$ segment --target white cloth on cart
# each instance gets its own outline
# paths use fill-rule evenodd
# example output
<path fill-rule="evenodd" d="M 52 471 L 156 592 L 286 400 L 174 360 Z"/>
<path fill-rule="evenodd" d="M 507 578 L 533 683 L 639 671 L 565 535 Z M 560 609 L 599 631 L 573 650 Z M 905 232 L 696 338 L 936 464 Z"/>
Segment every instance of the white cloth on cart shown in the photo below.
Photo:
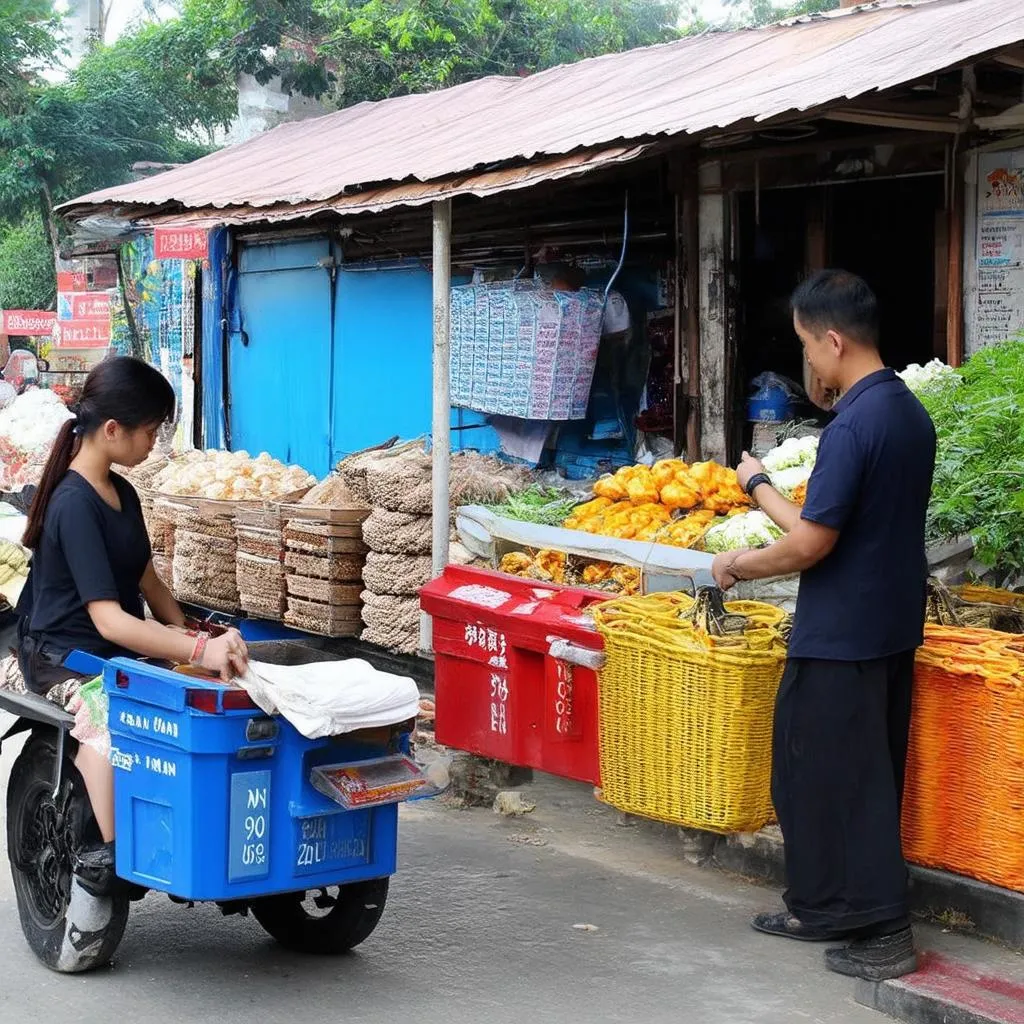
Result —
<path fill-rule="evenodd" d="M 284 666 L 250 662 L 246 675 L 236 681 L 266 714 L 281 714 L 304 736 L 310 739 L 343 734 L 357 730 L 399 724 L 417 716 L 419 704 L 418 688 L 412 679 L 378 670 L 362 658 Z"/>

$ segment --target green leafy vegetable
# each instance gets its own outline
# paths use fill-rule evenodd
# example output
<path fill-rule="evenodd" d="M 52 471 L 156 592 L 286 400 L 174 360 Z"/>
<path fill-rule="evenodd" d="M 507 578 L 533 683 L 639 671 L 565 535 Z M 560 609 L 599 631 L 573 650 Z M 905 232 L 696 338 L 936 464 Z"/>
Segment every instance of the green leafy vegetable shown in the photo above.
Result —
<path fill-rule="evenodd" d="M 1024 570 L 1024 336 L 977 353 L 951 378 L 940 378 L 917 393 L 935 423 L 938 443 L 936 465 L 929 515 L 930 540 L 944 540 L 970 534 L 981 562 L 1008 571 Z"/>
<path fill-rule="evenodd" d="M 557 488 L 547 488 L 535 485 L 511 496 L 503 504 L 488 506 L 489 510 L 505 518 L 549 526 L 561 526 L 565 520 L 579 503 L 577 498 Z"/>

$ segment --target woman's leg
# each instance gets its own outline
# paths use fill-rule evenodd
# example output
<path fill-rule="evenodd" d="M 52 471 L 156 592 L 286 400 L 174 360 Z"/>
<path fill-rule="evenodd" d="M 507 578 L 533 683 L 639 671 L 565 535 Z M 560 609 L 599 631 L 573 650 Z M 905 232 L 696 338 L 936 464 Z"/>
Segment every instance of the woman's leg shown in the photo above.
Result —
<path fill-rule="evenodd" d="M 87 744 L 81 743 L 75 761 L 76 767 L 83 778 L 97 824 L 104 842 L 113 842 L 115 829 L 113 768 L 109 759 Z"/>

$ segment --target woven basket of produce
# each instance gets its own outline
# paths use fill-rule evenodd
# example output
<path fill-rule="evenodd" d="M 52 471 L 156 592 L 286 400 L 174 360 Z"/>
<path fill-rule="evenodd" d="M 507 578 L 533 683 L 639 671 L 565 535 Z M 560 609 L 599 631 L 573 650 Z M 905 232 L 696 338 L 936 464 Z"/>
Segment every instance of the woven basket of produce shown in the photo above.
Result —
<path fill-rule="evenodd" d="M 982 586 L 971 586 L 949 589 L 933 577 L 928 584 L 927 618 L 930 622 L 940 625 L 987 629 L 1016 634 L 1024 633 L 1024 595 Z"/>
<path fill-rule="evenodd" d="M 432 579 L 432 559 L 428 556 L 405 556 L 375 552 L 371 551 L 367 556 L 362 576 L 367 589 L 378 594 L 389 594 L 403 596 L 414 596 Z"/>
<path fill-rule="evenodd" d="M 926 625 L 925 645 L 917 653 L 902 827 L 904 853 L 909 862 L 950 871 L 1024 893 L 1024 705 L 1024 639 L 992 630 Z"/>
<path fill-rule="evenodd" d="M 785 615 L 774 607 L 743 601 L 722 605 L 716 591 L 701 591 L 696 602 L 682 594 L 658 594 L 620 599 L 597 607 L 593 615 L 604 640 L 607 662 L 600 675 L 599 698 L 600 758 L 603 798 L 618 809 L 666 822 L 721 833 L 756 831 L 774 819 L 770 790 L 772 724 L 775 698 L 785 662 L 785 645 L 779 630 Z"/>

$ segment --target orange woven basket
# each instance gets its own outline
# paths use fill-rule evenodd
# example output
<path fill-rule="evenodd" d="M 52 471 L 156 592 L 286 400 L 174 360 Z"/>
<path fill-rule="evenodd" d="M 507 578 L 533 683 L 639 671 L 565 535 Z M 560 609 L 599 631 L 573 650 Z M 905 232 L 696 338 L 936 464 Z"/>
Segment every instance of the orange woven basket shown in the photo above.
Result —
<path fill-rule="evenodd" d="M 987 630 L 929 625 L 916 665 L 911 736 L 903 814 L 903 845 L 906 858 L 913 863 L 947 870 L 1024 893 L 1024 642 L 1018 637 Z"/>

